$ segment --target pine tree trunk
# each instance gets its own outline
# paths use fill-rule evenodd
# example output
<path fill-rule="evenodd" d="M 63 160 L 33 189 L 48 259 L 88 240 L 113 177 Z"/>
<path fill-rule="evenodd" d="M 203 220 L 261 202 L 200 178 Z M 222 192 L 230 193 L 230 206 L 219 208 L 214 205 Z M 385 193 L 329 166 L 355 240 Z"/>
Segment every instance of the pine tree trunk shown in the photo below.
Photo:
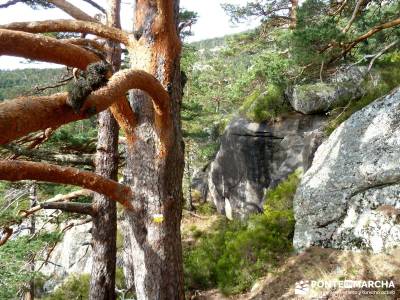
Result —
<path fill-rule="evenodd" d="M 103 195 L 95 193 L 93 201 L 94 209 L 96 213 L 93 218 L 92 237 L 93 262 L 91 275 L 90 290 L 90 300 L 112 300 L 116 299 L 115 289 L 116 247 L 117 222 L 116 215 L 116 202 L 109 199 Z M 96 160 L 96 173 L 105 177 L 112 179 L 117 180 L 118 164 L 118 138 L 119 128 L 116 121 L 109 110 L 99 114 L 98 119 L 98 136 Z M 120 27 L 119 13 L 120 9 L 120 0 L 110 0 L 108 4 L 108 24 L 116 27 Z M 120 68 L 121 60 L 121 52 L 118 44 L 108 42 L 108 59 L 112 64 L 114 73 Z"/>
<path fill-rule="evenodd" d="M 109 199 L 104 195 L 95 193 L 93 201 L 93 205 L 95 212 L 93 219 L 92 236 L 92 260 L 93 258 L 90 287 L 90 300 L 113 300 L 116 298 L 115 293 L 115 275 L 116 253 L 116 233 L 117 229 L 116 214 L 116 202 Z M 118 163 L 117 159 L 118 125 L 109 110 L 99 114 L 98 121 L 99 122 L 98 129 L 98 138 L 96 164 L 96 173 L 111 179 L 116 179 Z"/>
<path fill-rule="evenodd" d="M 130 95 L 131 106 L 137 116 L 138 125 L 135 134 L 136 141 L 132 147 L 128 147 L 127 156 L 127 179 L 134 193 L 135 206 L 141 207 L 139 218 L 127 211 L 125 215 L 124 229 L 125 247 L 125 273 L 128 287 L 134 283 L 138 300 L 156 299 L 163 300 L 184 299 L 182 256 L 180 226 L 183 199 L 182 193 L 183 160 L 184 154 L 180 123 L 180 104 L 182 93 L 180 81 L 180 42 L 176 32 L 179 1 L 168 0 L 164 1 L 136 0 L 135 23 L 135 35 L 140 46 L 131 52 L 131 67 L 146 70 L 154 75 L 170 93 L 171 99 L 166 119 L 156 118 L 153 106 L 147 94 L 133 90 Z"/>

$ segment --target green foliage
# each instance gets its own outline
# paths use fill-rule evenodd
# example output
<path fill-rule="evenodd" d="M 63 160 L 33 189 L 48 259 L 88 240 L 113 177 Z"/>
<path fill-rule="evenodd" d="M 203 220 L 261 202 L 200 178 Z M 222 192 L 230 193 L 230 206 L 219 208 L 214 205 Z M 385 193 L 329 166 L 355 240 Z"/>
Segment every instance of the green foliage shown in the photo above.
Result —
<path fill-rule="evenodd" d="M 50 295 L 46 296 L 43 300 L 64 300 L 77 299 L 84 300 L 89 299 L 89 294 L 90 274 L 77 274 L 75 275 L 70 275 L 67 280 Z"/>
<path fill-rule="evenodd" d="M 200 236 L 198 243 L 192 248 L 184 252 L 184 265 L 187 289 L 206 289 L 218 287 L 226 294 L 232 294 L 242 292 L 248 289 L 259 277 L 272 270 L 279 260 L 292 251 L 292 239 L 294 228 L 294 218 L 292 208 L 292 201 L 298 182 L 300 173 L 296 172 L 288 177 L 287 181 L 282 182 L 274 189 L 268 192 L 263 214 L 251 216 L 246 222 L 238 221 L 219 220 L 206 234 Z"/>
<path fill-rule="evenodd" d="M 57 232 L 54 233 L 48 233 L 37 235 L 33 238 L 26 236 L 15 238 L 17 239 L 10 240 L 0 248 L 0 299 L 16 299 L 18 294 L 23 288 L 24 284 L 25 284 L 35 277 L 40 277 L 40 274 L 34 273 L 28 270 L 28 261 L 36 254 L 35 260 L 40 258 L 40 250 L 44 248 L 46 245 L 53 244 L 60 240 L 61 234 Z"/>
<path fill-rule="evenodd" d="M 190 11 L 186 9 L 182 8 L 180 8 L 179 15 L 179 22 L 180 35 L 182 39 L 192 35 L 191 26 L 198 22 L 198 13 L 193 11 Z"/>
<path fill-rule="evenodd" d="M 287 111 L 289 108 L 285 102 L 283 96 L 283 92 L 280 88 L 275 85 L 269 84 L 265 92 L 255 91 L 245 100 L 240 110 L 247 118 L 255 122 L 262 122 L 276 117 L 285 111 Z"/>
<path fill-rule="evenodd" d="M 12 99 L 20 96 L 25 95 L 36 93 L 35 87 L 44 86 L 50 85 L 54 80 L 54 78 L 61 78 L 62 74 L 63 74 L 65 69 L 25 69 L 21 70 L 16 70 L 10 71 L 4 70 L 0 70 L 0 101 L 6 99 Z M 62 87 L 60 88 L 45 90 L 44 94 L 48 94 L 62 91 Z"/>
<path fill-rule="evenodd" d="M 261 18 L 261 22 L 267 22 L 271 20 L 284 21 L 285 18 L 288 18 L 289 10 L 287 9 L 290 5 L 290 2 L 287 0 L 257 0 L 255 1 L 247 1 L 246 5 L 222 4 L 222 7 L 230 17 L 232 22 L 237 23 L 250 18 Z"/>
<path fill-rule="evenodd" d="M 196 213 L 198 213 L 202 215 L 210 215 L 215 214 L 216 210 L 214 205 L 213 205 L 209 202 L 205 202 L 196 206 Z"/>
<path fill-rule="evenodd" d="M 333 40 L 340 42 L 344 39 L 343 35 L 334 17 L 329 14 L 329 5 L 326 1 L 318 0 L 306 0 L 298 9 L 297 14 L 298 20 L 296 29 L 293 31 L 291 43 L 293 48 L 291 52 L 292 52 L 297 63 L 303 65 L 314 63 L 319 64 L 323 61 L 327 60 L 329 56 L 337 54 L 337 52 L 333 53 L 325 52 L 321 53 L 322 49 Z"/>
<path fill-rule="evenodd" d="M 96 150 L 96 140 L 97 136 L 96 123 L 96 117 L 91 117 L 93 118 L 83 120 L 76 122 L 70 123 L 63 126 L 54 133 L 44 146 L 46 148 L 57 148 L 63 151 L 73 153 L 94 153 Z"/>
<path fill-rule="evenodd" d="M 283 211 L 292 209 L 293 205 L 293 199 L 302 174 L 300 168 L 293 173 L 288 176 L 287 179 L 281 182 L 274 188 L 268 191 L 266 195 L 264 210 L 270 210 Z"/>

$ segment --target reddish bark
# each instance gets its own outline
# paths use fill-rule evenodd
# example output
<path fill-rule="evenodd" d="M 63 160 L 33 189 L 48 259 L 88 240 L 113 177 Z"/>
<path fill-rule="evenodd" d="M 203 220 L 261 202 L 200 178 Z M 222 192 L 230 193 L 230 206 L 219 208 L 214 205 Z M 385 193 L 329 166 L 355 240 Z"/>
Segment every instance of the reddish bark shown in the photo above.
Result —
<path fill-rule="evenodd" d="M 52 38 L 44 36 L 39 36 L 29 33 L 4 29 L 0 29 L 0 55 L 5 55 L 18 56 L 34 60 L 44 61 L 73 67 L 77 67 L 84 70 L 88 64 L 99 60 L 99 58 L 93 53 L 80 47 Z"/>
<path fill-rule="evenodd" d="M 164 86 L 168 87 L 171 97 L 166 110 L 169 114 L 157 116 L 152 107 L 148 105 L 148 95 L 139 91 L 132 91 L 130 99 L 131 105 L 137 117 L 138 125 L 135 130 L 135 143 L 127 150 L 127 179 L 131 186 L 135 186 L 135 196 L 138 206 L 138 217 L 127 212 L 123 230 L 125 245 L 124 257 L 125 261 L 125 273 L 128 287 L 135 285 L 137 298 L 141 300 L 148 299 L 184 299 L 183 280 L 182 253 L 180 235 L 180 227 L 182 200 L 183 151 L 179 112 L 182 92 L 180 85 L 180 75 L 179 62 L 181 45 L 177 33 L 177 21 L 179 1 L 167 0 L 162 1 L 136 0 L 135 28 L 139 46 L 129 49 L 132 67 L 145 70 L 157 77 Z M 156 222 L 154 218 L 163 215 L 163 222 Z"/>
<path fill-rule="evenodd" d="M 51 96 L 20 98 L 8 101 L 4 101 L 0 103 L 0 144 L 4 144 L 32 132 L 45 129 L 51 127 L 56 127 L 74 121 L 90 117 L 84 113 L 76 114 L 66 102 L 67 94 L 62 93 Z M 90 107 L 93 113 L 97 113 L 106 109 L 114 102 L 124 97 L 127 91 L 131 89 L 141 89 L 148 92 L 152 97 L 158 115 L 168 115 L 163 113 L 168 106 L 169 95 L 155 78 L 151 75 L 143 71 L 129 70 L 125 70 L 119 72 L 112 77 L 106 86 L 94 92 L 88 97 L 82 110 L 84 112 Z"/>
<path fill-rule="evenodd" d="M 132 202 L 133 196 L 131 189 L 127 186 L 120 184 L 113 180 L 108 179 L 90 172 L 80 170 L 75 168 L 58 166 L 44 163 L 17 161 L 0 161 L 0 180 L 16 181 L 25 180 L 34 180 L 58 183 L 74 185 L 86 188 L 108 196 L 108 197 L 124 206 L 124 207 L 134 211 Z"/>
<path fill-rule="evenodd" d="M 120 42 L 126 45 L 130 45 L 130 39 L 129 35 L 122 30 L 97 23 L 89 22 L 85 21 L 69 20 L 50 20 L 46 21 L 26 22 L 17 22 L 4 25 L 1 25 L 0 28 L 5 29 L 33 33 L 58 32 L 73 32 L 93 34 L 102 37 L 118 42 Z"/>

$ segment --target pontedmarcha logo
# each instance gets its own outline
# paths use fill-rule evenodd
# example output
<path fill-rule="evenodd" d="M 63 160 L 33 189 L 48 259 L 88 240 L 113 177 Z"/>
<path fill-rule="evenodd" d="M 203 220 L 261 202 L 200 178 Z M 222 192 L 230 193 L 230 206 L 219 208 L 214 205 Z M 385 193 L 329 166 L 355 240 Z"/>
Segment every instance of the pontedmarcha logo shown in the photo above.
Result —
<path fill-rule="evenodd" d="M 395 285 L 394 281 L 390 280 L 382 280 L 378 281 L 368 280 L 337 280 L 333 281 L 313 280 L 302 280 L 295 283 L 295 295 L 308 295 L 312 290 L 327 289 L 359 289 L 366 290 L 364 289 L 390 290 L 395 290 Z"/>
<path fill-rule="evenodd" d="M 368 280 L 341 280 L 339 281 L 311 281 L 311 288 L 325 288 L 334 289 L 338 288 L 343 289 L 355 289 L 353 288 L 364 289 L 366 288 L 371 289 L 395 289 L 395 283 L 391 280 L 382 280 L 378 281 Z"/>

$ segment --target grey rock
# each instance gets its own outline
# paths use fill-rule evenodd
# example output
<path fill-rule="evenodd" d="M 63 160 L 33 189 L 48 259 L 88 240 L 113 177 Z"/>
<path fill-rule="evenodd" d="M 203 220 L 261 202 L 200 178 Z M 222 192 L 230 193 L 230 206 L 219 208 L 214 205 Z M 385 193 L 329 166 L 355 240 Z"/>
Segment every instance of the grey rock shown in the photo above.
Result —
<path fill-rule="evenodd" d="M 286 92 L 288 99 L 294 110 L 306 114 L 321 113 L 326 112 L 336 106 L 347 103 L 349 101 L 360 97 L 363 95 L 364 91 L 362 84 L 366 78 L 367 68 L 365 67 L 352 67 L 338 71 L 324 82 L 313 83 L 300 85 L 296 85 Z M 380 79 L 379 75 L 374 72 L 368 78 L 372 78 L 372 84 L 377 85 Z"/>
<path fill-rule="evenodd" d="M 382 207 L 392 207 L 393 212 L 400 208 L 400 89 L 396 89 L 386 96 L 381 98 L 354 114 L 337 128 L 331 135 L 317 150 L 310 169 L 305 173 L 297 190 L 294 200 L 294 204 L 296 223 L 294 239 L 294 247 L 300 251 L 312 245 L 345 249 L 371 249 L 378 252 L 400 244 L 400 225 L 397 218 L 383 213 Z"/>
<path fill-rule="evenodd" d="M 198 191 L 199 195 L 200 195 L 200 199 L 202 202 L 206 202 L 208 198 L 208 181 L 209 165 L 205 166 L 205 167 L 195 171 L 192 177 L 191 182 L 191 187 L 193 191 Z"/>
<path fill-rule="evenodd" d="M 289 97 L 289 101 L 293 108 L 295 110 L 304 114 L 309 114 L 325 112 L 342 102 L 348 101 L 359 97 L 362 95 L 362 91 L 360 87 L 352 83 L 343 84 L 345 83 L 338 84 L 332 83 L 313 83 L 311 84 L 297 85 L 293 87 L 292 91 Z"/>
<path fill-rule="evenodd" d="M 365 77 L 368 71 L 368 67 L 364 66 L 346 66 L 341 69 L 340 69 L 328 78 L 327 80 L 332 83 L 340 83 L 351 82 L 355 84 L 361 84 Z M 370 73 L 374 76 L 378 76 L 374 70 Z"/>
<path fill-rule="evenodd" d="M 52 251 L 47 264 L 45 264 L 41 270 L 42 273 L 50 278 L 48 282 L 45 282 L 45 287 L 47 292 L 52 290 L 61 284 L 70 274 L 77 274 L 86 273 L 90 274 L 92 263 L 91 235 L 89 231 L 92 225 L 89 223 L 82 225 L 76 226 L 70 229 L 65 233 L 62 241 L 58 243 L 54 250 Z"/>
<path fill-rule="evenodd" d="M 325 120 L 324 116 L 304 116 L 296 112 L 270 124 L 262 123 L 252 123 L 242 118 L 233 120 L 227 127 L 221 139 L 221 145 L 215 159 L 211 164 L 208 179 L 209 198 L 213 201 L 218 211 L 230 218 L 244 218 L 250 213 L 262 211 L 266 190 L 276 185 L 297 169 L 303 166 L 303 159 L 306 155 L 304 151 L 305 146 L 304 141 L 305 135 L 321 127 Z M 308 154 L 313 155 L 309 149 Z"/>

